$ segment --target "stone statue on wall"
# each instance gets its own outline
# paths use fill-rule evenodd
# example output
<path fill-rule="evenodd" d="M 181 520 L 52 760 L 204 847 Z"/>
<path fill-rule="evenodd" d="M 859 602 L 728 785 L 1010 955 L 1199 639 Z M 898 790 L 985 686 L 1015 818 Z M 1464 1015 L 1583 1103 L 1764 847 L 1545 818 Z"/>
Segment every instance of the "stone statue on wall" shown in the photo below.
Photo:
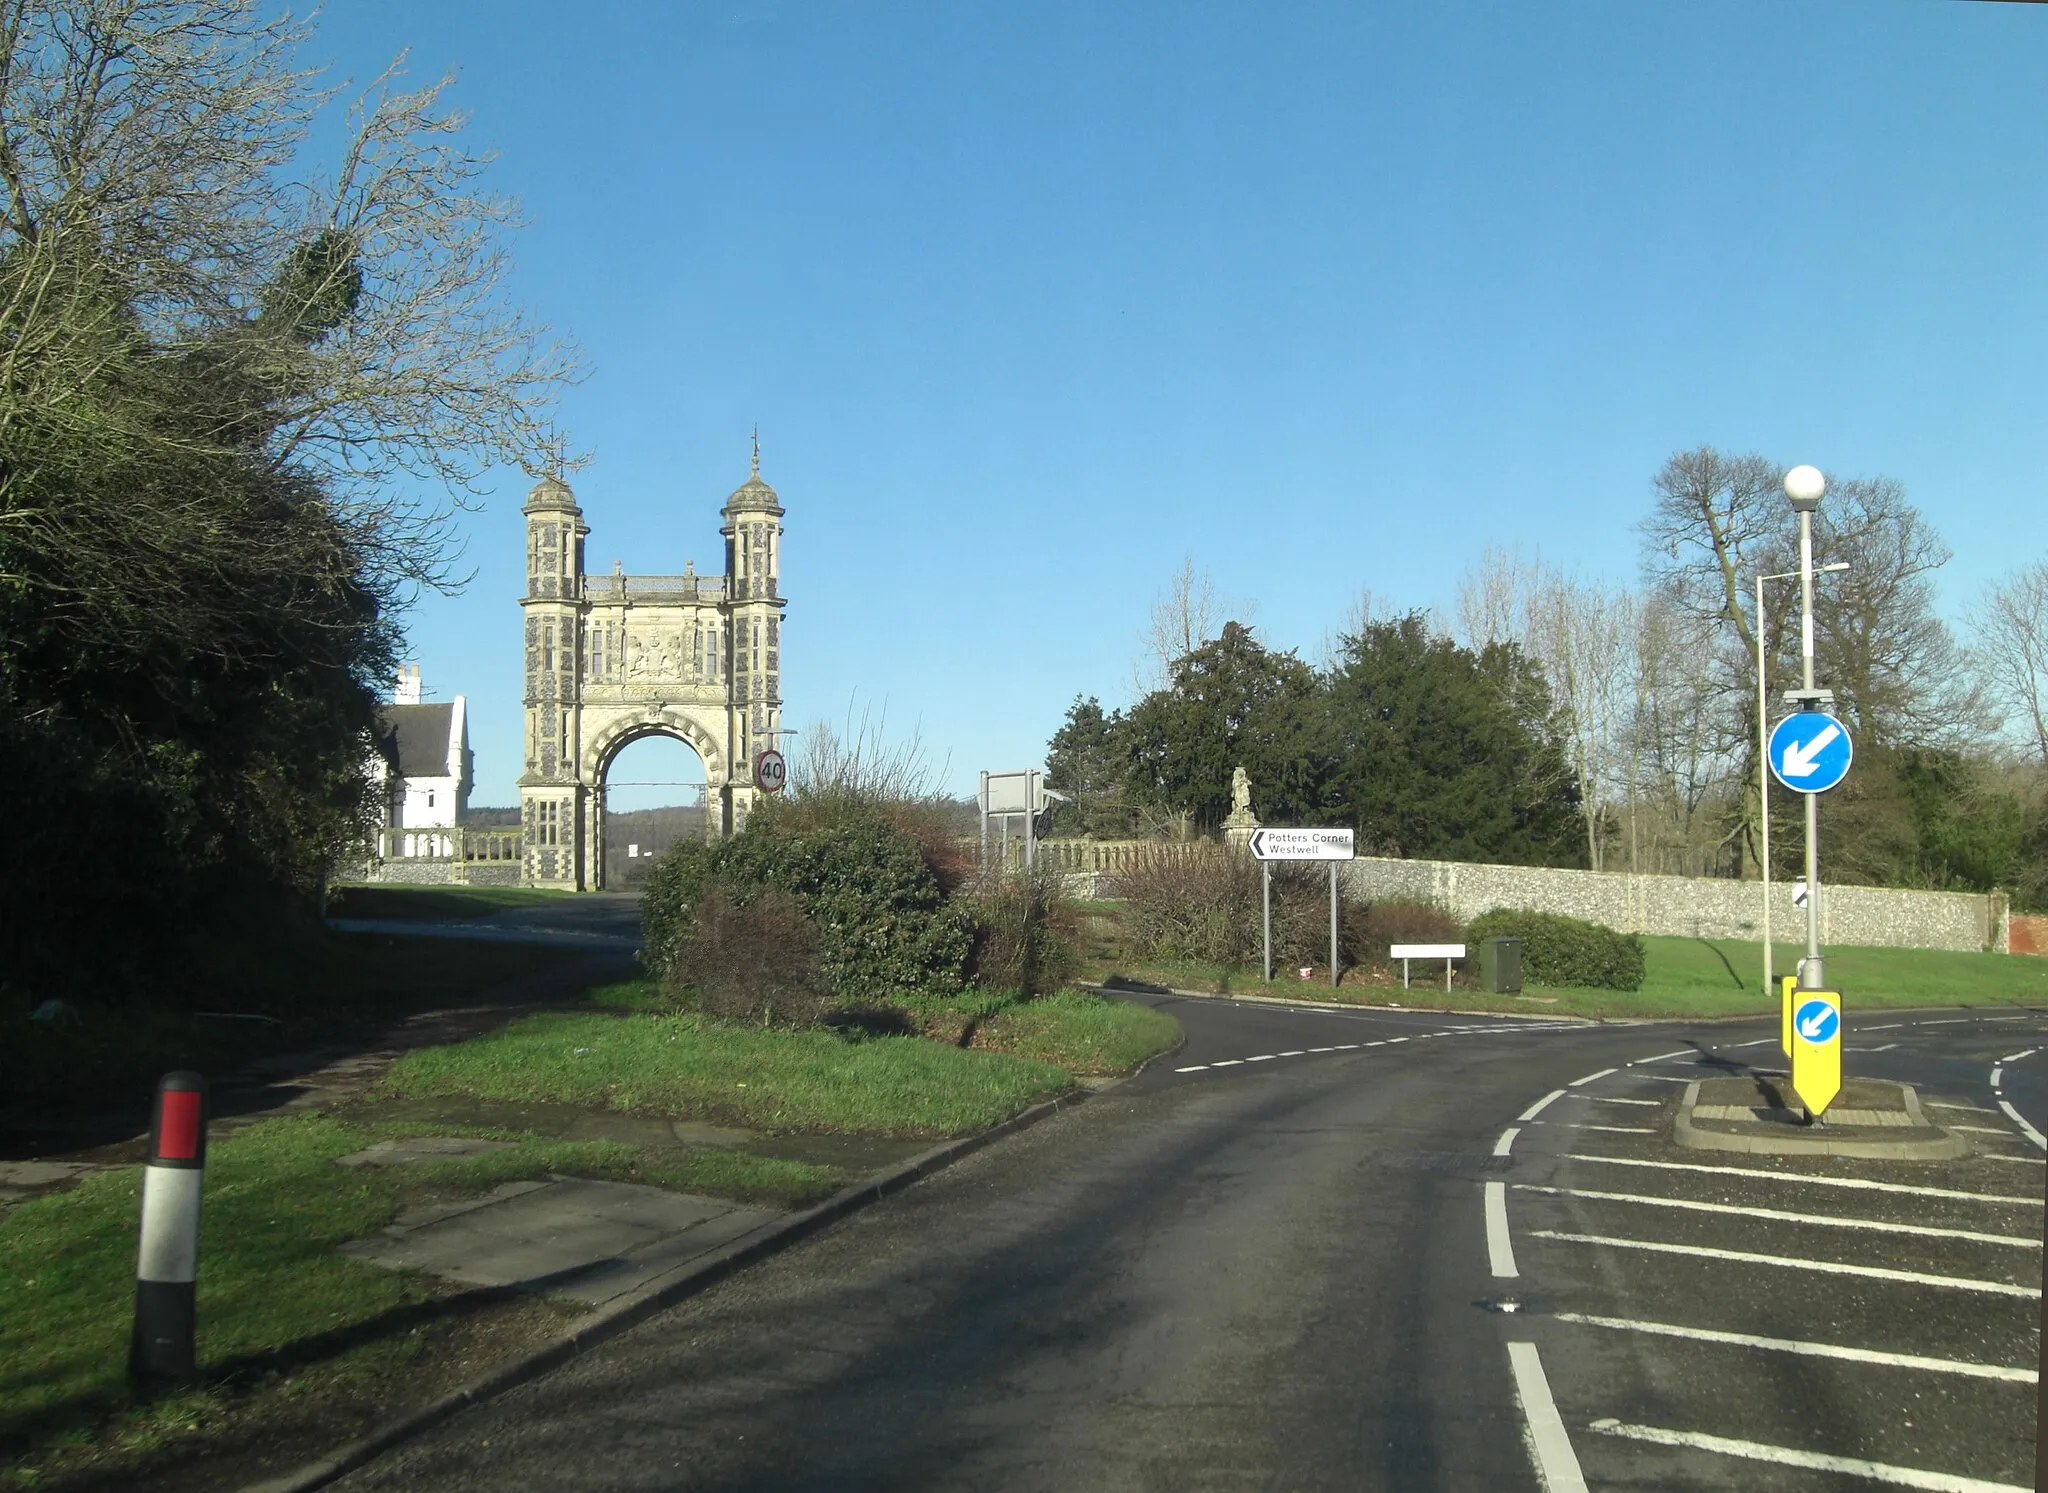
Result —
<path fill-rule="evenodd" d="M 1260 822 L 1251 808 L 1251 792 L 1248 774 L 1240 764 L 1233 770 L 1231 791 L 1232 809 L 1223 822 L 1225 843 L 1242 852 L 1248 848 L 1253 831 L 1258 828 Z"/>

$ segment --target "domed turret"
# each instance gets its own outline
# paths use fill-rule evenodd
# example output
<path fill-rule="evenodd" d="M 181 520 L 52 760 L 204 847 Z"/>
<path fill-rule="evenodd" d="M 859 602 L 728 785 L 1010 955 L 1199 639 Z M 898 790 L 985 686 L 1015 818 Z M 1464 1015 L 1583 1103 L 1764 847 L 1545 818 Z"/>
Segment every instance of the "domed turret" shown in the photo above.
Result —
<path fill-rule="evenodd" d="M 758 434 L 754 441 L 750 477 L 730 495 L 722 512 L 728 517 L 741 513 L 767 513 L 778 517 L 784 514 L 776 491 L 760 476 Z"/>
<path fill-rule="evenodd" d="M 530 490 L 527 501 L 522 511 L 527 514 L 543 511 L 578 511 L 573 489 L 558 476 L 545 474 Z"/>

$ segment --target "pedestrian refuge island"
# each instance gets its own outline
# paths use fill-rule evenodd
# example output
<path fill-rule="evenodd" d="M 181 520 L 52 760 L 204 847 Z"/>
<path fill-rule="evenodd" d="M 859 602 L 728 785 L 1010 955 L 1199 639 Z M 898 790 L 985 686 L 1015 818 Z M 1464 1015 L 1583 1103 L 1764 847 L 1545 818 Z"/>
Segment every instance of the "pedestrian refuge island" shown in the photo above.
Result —
<path fill-rule="evenodd" d="M 1404 944 L 1390 946 L 1390 958 L 1401 960 L 1403 972 L 1403 988 L 1410 988 L 1410 959 L 1443 959 L 1445 987 L 1447 993 L 1451 988 L 1453 962 L 1466 958 L 1467 953 L 1465 944 Z"/>

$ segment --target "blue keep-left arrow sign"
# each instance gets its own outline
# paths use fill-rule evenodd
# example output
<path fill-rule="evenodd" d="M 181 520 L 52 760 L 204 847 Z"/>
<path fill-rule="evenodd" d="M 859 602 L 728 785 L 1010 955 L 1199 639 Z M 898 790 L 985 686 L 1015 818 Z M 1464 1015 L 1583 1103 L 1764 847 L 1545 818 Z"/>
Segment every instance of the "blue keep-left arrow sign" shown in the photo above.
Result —
<path fill-rule="evenodd" d="M 1825 1043 L 1834 1039 L 1840 1029 L 1840 1012 L 1828 1001 L 1815 999 L 1802 1003 L 1794 1012 L 1794 1025 L 1798 1035 L 1804 1042 Z"/>
<path fill-rule="evenodd" d="M 1847 729 L 1834 715 L 1819 711 L 1801 711 L 1783 718 L 1773 729 L 1768 740 L 1767 755 L 1771 771 L 1785 787 L 1802 792 L 1824 792 L 1841 783 L 1853 760 L 1853 745 Z"/>

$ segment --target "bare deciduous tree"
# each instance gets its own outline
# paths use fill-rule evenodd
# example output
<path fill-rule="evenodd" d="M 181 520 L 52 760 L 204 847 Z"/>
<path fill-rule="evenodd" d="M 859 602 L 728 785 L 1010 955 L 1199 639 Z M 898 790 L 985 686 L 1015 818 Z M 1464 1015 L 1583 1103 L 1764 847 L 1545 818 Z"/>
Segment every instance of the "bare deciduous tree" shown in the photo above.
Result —
<path fill-rule="evenodd" d="M 2048 768 L 2048 559 L 2025 566 L 1990 586 L 1971 618 L 1978 658 L 1993 687 L 2020 718 L 2032 737 L 2030 745 L 2038 763 Z"/>
<path fill-rule="evenodd" d="M 22 541 L 0 570 L 28 584 L 38 543 L 79 543 L 98 521 L 55 513 L 53 494 L 68 462 L 93 486 L 120 464 L 262 451 L 272 465 L 315 481 L 377 580 L 389 588 L 445 583 L 454 548 L 448 520 L 480 474 L 500 464 L 559 469 L 565 455 L 553 432 L 553 393 L 576 372 L 576 354 L 508 302 L 502 236 L 517 220 L 513 205 L 480 185 L 489 158 L 466 144 L 443 82 L 408 92 L 396 65 L 353 102 L 332 176 L 294 177 L 336 91 L 295 61 L 309 28 L 288 16 L 266 20 L 248 0 L 4 0 L 0 15 L 0 439 L 15 457 L 0 467 L 0 526 Z M 196 418 L 169 425 L 152 416 L 164 401 L 133 397 L 139 378 L 176 382 Z M 24 426 L 35 429 L 33 453 L 18 452 Z M 211 542 L 238 543 L 232 525 Z"/>
<path fill-rule="evenodd" d="M 1218 634 L 1226 609 L 1206 568 L 1198 573 L 1192 556 L 1185 556 L 1181 566 L 1152 603 L 1142 641 L 1142 656 L 1134 671 L 1136 690 L 1140 697 L 1171 682 L 1174 665 Z"/>

